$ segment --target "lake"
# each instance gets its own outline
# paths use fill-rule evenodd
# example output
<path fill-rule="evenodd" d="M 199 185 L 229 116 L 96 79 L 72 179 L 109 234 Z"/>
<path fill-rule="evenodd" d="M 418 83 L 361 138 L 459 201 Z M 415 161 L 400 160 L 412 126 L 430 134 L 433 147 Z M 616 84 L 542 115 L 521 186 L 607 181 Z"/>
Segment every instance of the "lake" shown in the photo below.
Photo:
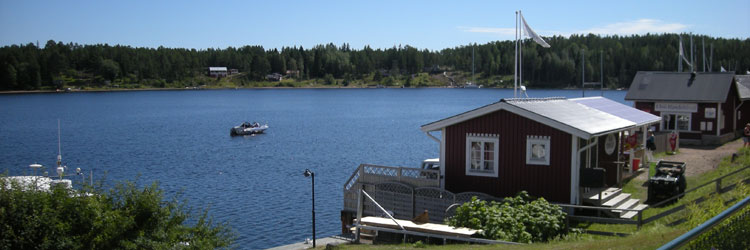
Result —
<path fill-rule="evenodd" d="M 423 159 L 439 157 L 439 145 L 418 129 L 422 125 L 513 96 L 513 90 L 501 89 L 243 89 L 235 90 L 144 91 L 43 94 L 0 94 L 0 171 L 6 171 L 11 175 L 30 174 L 29 164 L 41 163 L 52 173 L 58 150 L 58 118 L 61 124 L 61 144 L 63 161 L 71 170 L 79 167 L 86 172 L 93 169 L 95 179 L 103 180 L 109 186 L 121 181 L 135 181 L 142 186 L 157 181 L 169 197 L 180 192 L 194 210 L 208 208 L 216 221 L 229 223 L 237 235 L 236 247 L 246 249 L 265 248 L 303 241 L 311 236 L 311 180 L 303 176 L 304 169 L 309 169 L 315 173 L 317 236 L 324 237 L 340 233 L 340 211 L 343 205 L 342 192 L 344 183 L 360 163 L 394 166 L 418 167 Z M 270 127 L 264 135 L 231 137 L 228 129 L 244 121 L 267 122 Z M 581 90 L 529 90 L 530 97 L 547 97 L 552 96 L 581 97 Z M 604 96 L 623 103 L 626 91 L 605 91 Z M 586 96 L 600 95 L 600 91 L 587 91 Z"/>

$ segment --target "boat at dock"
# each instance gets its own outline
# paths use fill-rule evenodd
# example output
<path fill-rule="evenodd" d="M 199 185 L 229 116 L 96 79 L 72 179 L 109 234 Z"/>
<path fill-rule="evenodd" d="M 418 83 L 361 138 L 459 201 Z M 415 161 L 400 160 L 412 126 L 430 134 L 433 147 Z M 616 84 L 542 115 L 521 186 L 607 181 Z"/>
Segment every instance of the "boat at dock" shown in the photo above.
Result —
<path fill-rule="evenodd" d="M 262 124 L 262 125 L 257 122 L 243 122 L 243 123 L 230 129 L 230 134 L 231 136 L 242 135 L 250 135 L 255 134 L 264 133 L 265 130 L 269 128 L 267 124 Z"/>

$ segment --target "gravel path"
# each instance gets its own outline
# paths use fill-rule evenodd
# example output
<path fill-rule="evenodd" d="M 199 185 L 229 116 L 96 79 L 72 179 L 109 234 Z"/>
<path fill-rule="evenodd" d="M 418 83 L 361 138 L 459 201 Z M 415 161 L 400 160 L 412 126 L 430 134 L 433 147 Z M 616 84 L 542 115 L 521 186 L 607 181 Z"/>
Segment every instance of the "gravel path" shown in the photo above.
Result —
<path fill-rule="evenodd" d="M 717 147 L 715 146 L 686 146 L 679 149 L 680 153 L 675 155 L 667 155 L 660 159 L 671 161 L 687 162 L 687 169 L 686 176 L 692 176 L 697 175 L 716 168 L 721 160 L 725 157 L 730 156 L 738 151 L 743 145 L 742 140 L 738 139 Z"/>

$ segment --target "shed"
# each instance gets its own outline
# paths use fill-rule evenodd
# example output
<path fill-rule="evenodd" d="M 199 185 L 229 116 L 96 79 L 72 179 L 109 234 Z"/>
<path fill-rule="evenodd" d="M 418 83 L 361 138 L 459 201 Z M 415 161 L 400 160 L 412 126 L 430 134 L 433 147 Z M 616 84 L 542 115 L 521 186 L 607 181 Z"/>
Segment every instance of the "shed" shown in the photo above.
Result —
<path fill-rule="evenodd" d="M 622 131 L 635 128 L 637 123 L 565 98 L 533 98 L 529 99 L 506 99 L 463 113 L 423 125 L 421 130 L 440 143 L 442 187 L 451 192 L 481 192 L 500 197 L 514 196 L 517 192 L 524 190 L 535 196 L 542 197 L 554 202 L 581 204 L 581 184 L 593 182 L 584 172 L 598 167 L 601 162 L 616 160 L 616 136 Z M 600 140 L 604 142 L 604 155 L 598 155 Z M 440 131 L 440 140 L 429 133 Z M 607 172 L 607 179 L 617 173 Z"/>
<path fill-rule="evenodd" d="M 746 114 L 750 111 L 750 105 L 742 105 L 734 73 L 660 72 L 638 71 L 626 95 L 625 100 L 633 101 L 635 108 L 661 117 L 662 121 L 656 129 L 664 131 L 675 131 L 679 133 L 680 143 L 695 144 L 719 144 L 736 138 L 738 129 L 743 128 L 737 124 L 742 124 L 739 114 L 744 110 Z"/>
<path fill-rule="evenodd" d="M 227 67 L 209 67 L 209 76 L 214 77 L 226 77 L 228 72 Z"/>

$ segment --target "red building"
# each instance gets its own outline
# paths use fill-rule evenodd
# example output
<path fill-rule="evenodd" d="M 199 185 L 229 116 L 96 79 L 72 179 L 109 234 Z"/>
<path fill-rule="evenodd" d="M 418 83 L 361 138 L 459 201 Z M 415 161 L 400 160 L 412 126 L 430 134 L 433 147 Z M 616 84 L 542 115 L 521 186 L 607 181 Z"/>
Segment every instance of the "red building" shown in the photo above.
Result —
<path fill-rule="evenodd" d="M 606 186 L 612 186 L 618 182 L 618 168 L 610 163 L 618 161 L 620 132 L 635 129 L 638 125 L 649 124 L 640 120 L 659 121 L 656 117 L 621 104 L 614 105 L 626 113 L 642 114 L 639 121 L 633 121 L 603 109 L 597 109 L 595 104 L 585 104 L 562 98 L 545 98 L 541 99 L 507 99 L 421 126 L 421 130 L 440 142 L 441 173 L 443 177 L 441 186 L 454 193 L 470 191 L 481 192 L 500 197 L 514 196 L 517 192 L 524 190 L 535 196 L 542 197 L 553 202 L 580 204 L 582 199 L 582 187 L 592 183 L 596 187 L 602 178 L 589 174 L 598 170 L 606 176 Z M 440 132 L 439 139 L 431 132 Z"/>
<path fill-rule="evenodd" d="M 657 130 L 679 132 L 680 144 L 720 144 L 735 139 L 750 120 L 750 105 L 743 103 L 750 98 L 750 89 L 746 86 L 738 83 L 733 73 L 700 73 L 678 72 L 648 72 L 642 71 L 637 73 L 624 100 L 633 101 L 635 108 L 661 117 L 662 121 Z"/>

